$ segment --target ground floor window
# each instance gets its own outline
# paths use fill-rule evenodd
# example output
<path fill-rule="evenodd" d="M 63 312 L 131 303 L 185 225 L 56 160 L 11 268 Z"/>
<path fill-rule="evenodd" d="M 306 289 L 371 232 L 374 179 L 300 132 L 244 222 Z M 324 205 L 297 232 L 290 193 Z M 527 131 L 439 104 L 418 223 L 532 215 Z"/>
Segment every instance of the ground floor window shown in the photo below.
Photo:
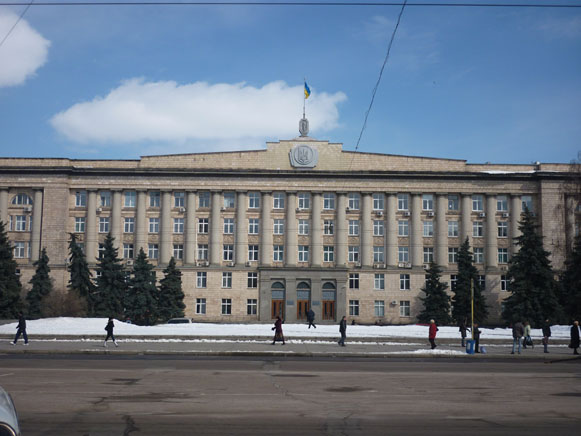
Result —
<path fill-rule="evenodd" d="M 257 315 L 257 299 L 247 299 L 247 314 L 250 315 Z"/>
<path fill-rule="evenodd" d="M 383 317 L 385 314 L 385 302 L 380 300 L 376 300 L 374 303 L 374 308 L 375 316 L 378 317 Z"/>
<path fill-rule="evenodd" d="M 400 316 L 403 317 L 409 317 L 411 316 L 411 312 L 410 301 L 400 301 Z"/>
<path fill-rule="evenodd" d="M 232 300 L 230 299 L 222 299 L 221 311 L 222 315 L 231 315 L 232 311 Z"/>
<path fill-rule="evenodd" d="M 197 298 L 196 301 L 196 314 L 206 314 L 206 299 L 204 298 Z"/>
<path fill-rule="evenodd" d="M 359 300 L 349 300 L 349 315 L 352 316 L 359 316 Z"/>

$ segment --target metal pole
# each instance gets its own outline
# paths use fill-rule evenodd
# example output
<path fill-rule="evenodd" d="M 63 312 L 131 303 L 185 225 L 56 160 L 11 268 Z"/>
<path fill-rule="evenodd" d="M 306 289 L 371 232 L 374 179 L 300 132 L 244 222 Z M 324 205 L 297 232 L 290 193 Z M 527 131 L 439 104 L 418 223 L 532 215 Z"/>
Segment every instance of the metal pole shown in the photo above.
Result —
<path fill-rule="evenodd" d="M 474 339 L 474 281 L 472 277 L 471 282 L 471 330 L 471 337 L 473 341 Z"/>

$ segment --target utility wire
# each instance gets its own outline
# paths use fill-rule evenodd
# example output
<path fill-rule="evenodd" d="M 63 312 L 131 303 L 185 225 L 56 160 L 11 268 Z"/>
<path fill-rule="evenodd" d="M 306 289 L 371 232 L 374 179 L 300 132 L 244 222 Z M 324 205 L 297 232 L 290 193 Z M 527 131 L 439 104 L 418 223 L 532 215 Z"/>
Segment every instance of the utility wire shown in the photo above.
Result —
<path fill-rule="evenodd" d="M 14 24 L 9 30 L 2 40 L 0 42 L 0 49 L 4 43 L 21 20 L 28 10 L 34 1 L 35 0 L 31 0 L 31 2 L 26 5 L 26 7 L 20 15 L 19 17 Z"/>

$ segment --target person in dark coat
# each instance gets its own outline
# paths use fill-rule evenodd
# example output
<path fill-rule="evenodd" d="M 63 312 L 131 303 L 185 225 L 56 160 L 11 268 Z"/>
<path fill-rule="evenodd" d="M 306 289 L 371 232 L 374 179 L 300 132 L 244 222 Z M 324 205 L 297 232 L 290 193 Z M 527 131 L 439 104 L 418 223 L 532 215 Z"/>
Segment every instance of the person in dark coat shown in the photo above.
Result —
<path fill-rule="evenodd" d="M 108 339 L 111 338 L 115 346 L 118 347 L 118 345 L 114 336 L 113 329 L 114 331 L 114 324 L 113 319 L 114 318 L 110 317 L 106 326 L 105 329 L 107 333 L 104 343 L 104 347 L 106 348 Z"/>
<path fill-rule="evenodd" d="M 459 327 L 459 331 L 461 334 L 461 346 L 464 347 L 466 346 L 466 339 L 467 333 L 466 320 L 464 320 L 460 322 Z"/>
<path fill-rule="evenodd" d="M 346 316 L 343 316 L 339 324 L 339 329 L 341 336 L 340 341 L 339 339 L 338 344 L 341 346 L 345 346 L 346 333 L 346 329 L 347 325 Z"/>
<path fill-rule="evenodd" d="M 309 327 L 309 330 L 312 325 L 315 329 L 316 327 L 315 323 L 314 325 L 315 314 L 311 307 L 307 313 L 307 320 L 309 324 L 308 329 Z"/>
<path fill-rule="evenodd" d="M 434 318 L 430 320 L 429 333 L 429 341 L 431 345 L 432 350 L 436 348 L 435 340 L 436 336 L 436 332 L 438 331 Z"/>
<path fill-rule="evenodd" d="M 280 317 L 281 316 L 277 316 L 277 319 L 272 330 L 275 330 L 275 333 L 272 344 L 274 346 L 276 341 L 282 341 L 283 345 L 285 345 L 285 341 L 282 328 L 282 321 Z"/>
<path fill-rule="evenodd" d="M 544 324 L 542 328 L 543 338 L 542 342 L 544 347 L 544 353 L 549 353 L 548 348 L 549 339 L 551 336 L 550 320 L 546 319 Z"/>
<path fill-rule="evenodd" d="M 22 335 L 24 340 L 24 345 L 28 345 L 28 338 L 26 330 L 26 321 L 23 313 L 21 311 L 19 314 L 19 318 L 17 327 L 17 331 L 13 342 L 10 343 L 15 346 L 20 336 Z"/>
<path fill-rule="evenodd" d="M 579 354 L 577 350 L 579 348 L 580 344 L 579 322 L 574 320 L 574 324 L 571 328 L 571 341 L 569 347 L 574 349 L 574 354 L 577 355 Z"/>
<path fill-rule="evenodd" d="M 479 346 L 479 341 L 481 332 L 478 327 L 478 323 L 474 323 L 473 328 L 473 335 L 475 343 L 475 353 L 480 353 Z"/>
<path fill-rule="evenodd" d="M 518 354 L 521 354 L 522 338 L 524 334 L 524 328 L 523 324 L 519 321 L 519 322 L 514 323 L 512 328 L 513 338 L 513 345 L 511 354 L 515 354 L 515 349 L 518 343 Z"/>

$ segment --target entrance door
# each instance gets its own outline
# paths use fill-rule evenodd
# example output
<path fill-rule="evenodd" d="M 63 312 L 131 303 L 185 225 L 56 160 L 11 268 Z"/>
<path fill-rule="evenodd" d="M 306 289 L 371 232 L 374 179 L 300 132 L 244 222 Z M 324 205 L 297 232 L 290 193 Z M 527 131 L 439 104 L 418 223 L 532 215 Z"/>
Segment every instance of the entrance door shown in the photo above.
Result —
<path fill-rule="evenodd" d="M 323 284 L 322 301 L 323 311 L 322 316 L 323 320 L 336 320 L 336 288 L 335 283 L 327 282 Z"/>
<path fill-rule="evenodd" d="M 272 310 L 271 315 L 272 319 L 276 319 L 277 316 L 284 320 L 284 300 L 272 300 Z"/>
<path fill-rule="evenodd" d="M 325 300 L 322 301 L 323 309 L 323 320 L 335 320 L 335 301 Z"/>
<path fill-rule="evenodd" d="M 297 300 L 297 320 L 306 320 L 307 318 L 307 313 L 309 310 L 310 305 L 308 300 Z"/>

